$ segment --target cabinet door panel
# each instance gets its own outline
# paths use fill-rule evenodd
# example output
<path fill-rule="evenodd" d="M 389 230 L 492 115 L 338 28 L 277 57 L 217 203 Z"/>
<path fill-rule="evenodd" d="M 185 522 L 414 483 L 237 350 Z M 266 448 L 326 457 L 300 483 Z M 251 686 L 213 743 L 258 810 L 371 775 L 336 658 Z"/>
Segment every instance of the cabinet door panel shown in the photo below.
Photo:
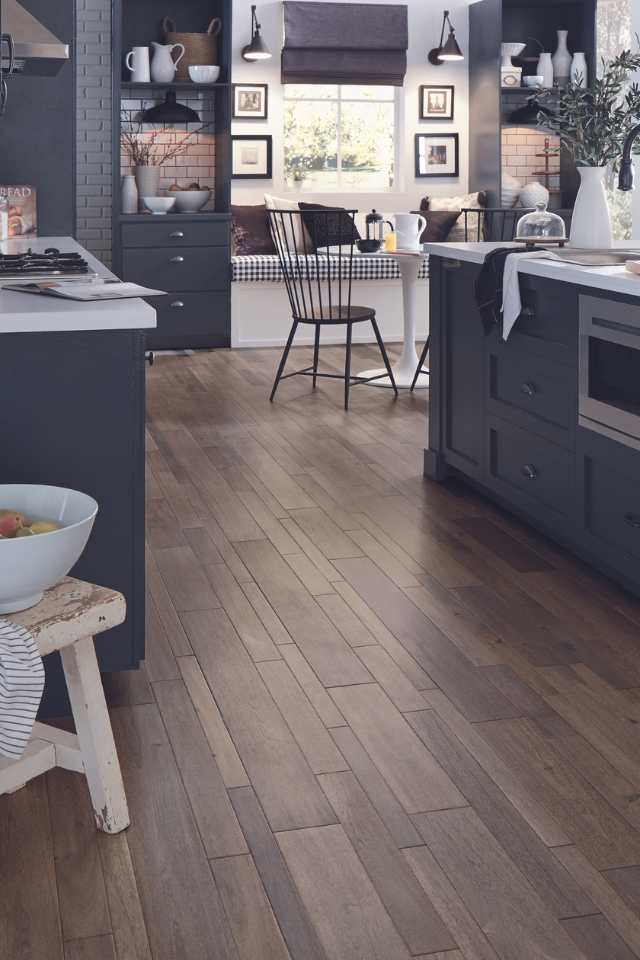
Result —
<path fill-rule="evenodd" d="M 584 526 L 587 534 L 640 559 L 640 486 L 638 482 L 640 475 L 640 452 L 586 430 L 580 430 L 579 448 L 584 474 Z"/>

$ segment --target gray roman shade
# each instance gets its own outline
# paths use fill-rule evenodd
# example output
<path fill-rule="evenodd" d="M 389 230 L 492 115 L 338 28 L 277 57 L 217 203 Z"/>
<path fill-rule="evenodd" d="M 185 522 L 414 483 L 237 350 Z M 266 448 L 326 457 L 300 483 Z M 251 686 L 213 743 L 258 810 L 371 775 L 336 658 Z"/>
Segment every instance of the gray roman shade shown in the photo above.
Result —
<path fill-rule="evenodd" d="M 284 20 L 285 36 L 282 54 L 282 83 L 326 84 L 327 83 L 388 85 L 402 86 L 407 64 L 408 30 L 407 6 L 403 4 L 317 2 L 313 0 L 284 0 Z"/>

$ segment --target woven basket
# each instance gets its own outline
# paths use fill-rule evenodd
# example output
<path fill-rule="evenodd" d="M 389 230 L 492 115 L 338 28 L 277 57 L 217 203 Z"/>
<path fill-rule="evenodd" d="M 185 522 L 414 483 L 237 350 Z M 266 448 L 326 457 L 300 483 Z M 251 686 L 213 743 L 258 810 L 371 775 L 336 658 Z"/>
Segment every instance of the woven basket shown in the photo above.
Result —
<path fill-rule="evenodd" d="M 165 17 L 162 22 L 162 27 L 167 42 L 172 44 L 179 43 L 185 47 L 185 55 L 179 62 L 176 73 L 176 81 L 186 81 L 190 80 L 188 68 L 195 65 L 218 65 L 218 35 L 222 27 L 222 21 L 218 18 L 213 18 L 209 24 L 206 33 L 184 32 L 177 32 L 175 21 L 169 17 Z"/>

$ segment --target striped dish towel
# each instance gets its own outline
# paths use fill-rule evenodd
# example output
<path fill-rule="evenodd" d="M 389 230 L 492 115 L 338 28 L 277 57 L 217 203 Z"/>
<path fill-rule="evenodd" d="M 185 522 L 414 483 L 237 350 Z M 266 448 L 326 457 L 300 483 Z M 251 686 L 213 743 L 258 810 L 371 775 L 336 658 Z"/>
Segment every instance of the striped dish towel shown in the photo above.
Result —
<path fill-rule="evenodd" d="M 44 688 L 45 677 L 43 664 L 35 640 L 27 630 L 0 618 L 0 755 L 13 760 L 19 759 L 29 742 Z"/>

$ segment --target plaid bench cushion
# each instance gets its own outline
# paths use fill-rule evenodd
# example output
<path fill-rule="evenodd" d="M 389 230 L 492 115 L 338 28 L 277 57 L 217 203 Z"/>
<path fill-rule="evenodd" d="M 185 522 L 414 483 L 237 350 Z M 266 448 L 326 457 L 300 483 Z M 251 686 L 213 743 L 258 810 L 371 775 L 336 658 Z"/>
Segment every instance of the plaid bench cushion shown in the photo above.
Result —
<path fill-rule="evenodd" d="M 279 283 L 284 281 L 283 270 L 277 255 L 249 255 L 231 257 L 233 282 L 262 282 Z M 306 258 L 302 255 L 291 260 L 291 271 L 299 270 L 305 278 L 326 280 L 330 272 L 332 279 L 338 278 L 338 270 L 347 278 L 349 269 L 349 258 L 343 255 L 340 259 L 337 255 L 310 256 Z M 353 270 L 352 277 L 354 281 L 393 280 L 401 278 L 398 263 L 394 258 L 376 255 L 357 254 L 353 255 Z M 421 263 L 419 278 L 424 279 L 428 278 L 428 258 Z"/>

